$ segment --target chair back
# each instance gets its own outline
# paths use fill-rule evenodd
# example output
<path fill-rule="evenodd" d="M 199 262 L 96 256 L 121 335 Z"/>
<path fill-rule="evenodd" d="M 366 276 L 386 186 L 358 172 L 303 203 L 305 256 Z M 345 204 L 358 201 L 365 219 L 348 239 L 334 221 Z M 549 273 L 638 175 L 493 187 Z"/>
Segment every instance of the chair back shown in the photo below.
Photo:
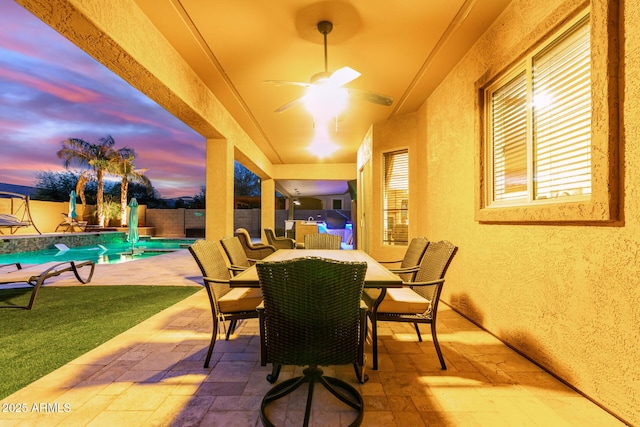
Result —
<path fill-rule="evenodd" d="M 425 252 L 430 242 L 423 236 L 421 236 L 412 239 L 401 263 L 401 268 L 406 268 L 418 266 L 420 265 Z M 410 281 L 414 278 L 415 274 L 411 273 L 404 273 L 399 275 L 405 281 Z"/>
<path fill-rule="evenodd" d="M 277 237 L 273 229 L 268 227 L 264 228 L 265 235 L 267 239 L 268 244 L 273 246 L 279 249 L 295 249 L 295 240 L 285 237 Z"/>
<path fill-rule="evenodd" d="M 258 259 L 262 259 L 276 251 L 275 247 L 261 243 L 255 244 L 251 241 L 250 233 L 245 229 L 241 228 L 236 229 L 234 234 L 239 240 L 247 257 L 247 258 L 256 260 Z"/>
<path fill-rule="evenodd" d="M 363 262 L 345 262 L 313 257 L 305 257 L 286 261 L 258 262 L 256 266 L 263 294 L 264 310 L 263 345 L 265 345 L 264 362 L 285 365 L 338 365 L 355 363 L 359 356 L 359 344 L 364 335 L 360 327 L 362 322 L 360 306 L 367 264 Z"/>
<path fill-rule="evenodd" d="M 341 249 L 341 236 L 323 233 L 318 233 L 314 234 L 308 234 L 304 236 L 304 241 L 305 249 Z"/>
<path fill-rule="evenodd" d="M 252 244 L 250 235 L 248 231 L 244 228 L 237 228 L 234 233 L 235 236 L 239 238 L 241 243 L 244 246 L 250 247 Z"/>
<path fill-rule="evenodd" d="M 276 239 L 275 233 L 272 228 L 265 227 L 264 229 L 265 235 L 267 239 L 268 244 L 273 245 Z"/>
<path fill-rule="evenodd" d="M 245 251 L 238 237 L 236 236 L 228 236 L 220 240 L 220 242 L 231 264 L 236 266 L 243 267 L 249 267 L 250 263 Z"/>
<path fill-rule="evenodd" d="M 220 249 L 215 241 L 197 240 L 188 249 L 194 258 L 204 277 L 220 280 L 221 282 L 211 289 L 213 298 L 217 301 L 221 297 L 230 291 L 230 287 L 228 283 L 223 282 L 230 280 L 230 275 L 227 264 L 222 254 Z"/>
<path fill-rule="evenodd" d="M 444 278 L 447 270 L 458 248 L 446 240 L 437 242 L 430 242 L 426 249 L 420 265 L 420 268 L 416 274 L 415 282 L 426 282 L 438 280 Z M 432 311 L 436 312 L 442 285 L 435 286 L 415 286 L 412 289 L 426 299 L 432 302 Z"/>

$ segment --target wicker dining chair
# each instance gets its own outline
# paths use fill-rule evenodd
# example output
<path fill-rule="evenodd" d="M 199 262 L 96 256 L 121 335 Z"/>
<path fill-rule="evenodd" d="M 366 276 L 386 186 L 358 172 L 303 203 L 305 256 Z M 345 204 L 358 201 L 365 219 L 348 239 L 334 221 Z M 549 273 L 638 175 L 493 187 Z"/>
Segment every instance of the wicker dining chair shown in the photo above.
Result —
<path fill-rule="evenodd" d="M 378 356 L 377 325 L 378 321 L 413 322 L 419 341 L 423 341 L 417 324 L 421 323 L 430 324 L 433 341 L 442 369 L 446 371 L 446 364 L 439 345 L 436 332 L 436 319 L 439 300 L 444 281 L 445 274 L 453 258 L 457 251 L 457 247 L 446 241 L 432 242 L 427 246 L 414 282 L 403 282 L 404 286 L 400 288 L 378 289 L 366 289 L 363 294 L 363 299 L 369 308 L 367 314 L 371 320 L 373 365 L 374 370 L 378 369 Z"/>
<path fill-rule="evenodd" d="M 378 260 L 379 263 L 386 267 L 391 271 L 397 274 L 405 281 L 413 281 L 418 270 L 422 259 L 429 243 L 429 242 L 425 237 L 421 236 L 412 239 L 402 260 L 382 261 Z M 395 265 L 400 264 L 398 267 L 392 267 L 391 264 Z"/>
<path fill-rule="evenodd" d="M 230 275 L 228 267 L 220 249 L 215 241 L 198 240 L 188 248 L 194 258 L 202 273 L 204 285 L 207 291 L 212 312 L 213 326 L 212 336 L 205 361 L 204 367 L 208 369 L 218 332 L 218 325 L 226 320 L 230 321 L 229 327 L 226 334 L 227 341 L 235 329 L 238 320 L 253 318 L 257 317 L 256 307 L 262 302 L 262 292 L 257 288 L 231 288 L 229 284 Z"/>
<path fill-rule="evenodd" d="M 254 259 L 248 258 L 246 253 L 238 237 L 236 236 L 227 236 L 220 240 L 220 243 L 230 263 L 229 269 L 233 272 L 234 275 L 248 268 L 258 260 Z"/>
<path fill-rule="evenodd" d="M 367 264 L 363 262 L 346 262 L 313 257 L 306 257 L 283 261 L 260 261 L 256 265 L 264 300 L 258 309 L 260 326 L 261 364 L 273 363 L 273 372 L 266 377 L 273 384 L 277 379 L 282 365 L 306 366 L 303 376 L 287 379 L 271 388 L 263 398 L 261 409 L 261 417 L 264 425 L 273 425 L 266 414 L 266 408 L 268 404 L 287 395 L 306 382 L 309 387 L 304 424 L 308 426 L 314 385 L 320 383 L 343 402 L 357 411 L 356 420 L 352 425 L 360 425 L 364 409 L 362 397 L 357 390 L 345 381 L 324 375 L 321 366 L 353 364 L 359 382 L 364 383 L 368 378 L 364 373 L 364 347 L 366 336 L 366 307 L 361 301 Z"/>
<path fill-rule="evenodd" d="M 313 234 L 308 234 L 304 236 L 304 249 L 341 249 L 341 236 L 323 233 L 317 233 Z"/>
<path fill-rule="evenodd" d="M 276 236 L 274 230 L 271 228 L 266 227 L 264 230 L 267 241 L 269 245 L 273 246 L 277 249 L 296 249 L 296 244 L 295 240 L 284 236 L 280 237 Z"/>
<path fill-rule="evenodd" d="M 276 249 L 274 246 L 261 243 L 253 243 L 249 233 L 246 229 L 242 228 L 237 228 L 234 234 L 239 239 L 242 246 L 248 258 L 258 260 L 262 259 L 276 251 Z"/>

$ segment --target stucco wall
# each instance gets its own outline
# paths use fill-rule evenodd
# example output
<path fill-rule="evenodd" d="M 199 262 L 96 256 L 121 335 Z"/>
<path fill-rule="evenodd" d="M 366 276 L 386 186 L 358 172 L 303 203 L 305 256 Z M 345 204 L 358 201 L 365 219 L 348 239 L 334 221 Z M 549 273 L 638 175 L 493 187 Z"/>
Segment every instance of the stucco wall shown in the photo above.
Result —
<path fill-rule="evenodd" d="M 370 252 L 373 257 L 380 260 L 397 260 L 402 258 L 406 250 L 406 246 L 383 245 L 383 217 L 382 213 L 383 175 L 383 159 L 384 153 L 407 148 L 409 156 L 409 170 L 416 171 L 422 166 L 418 165 L 416 128 L 416 114 L 401 115 L 373 126 L 373 140 L 372 155 L 370 160 L 373 164 L 370 184 L 374 202 L 371 211 L 367 213 L 371 225 L 366 229 Z M 418 199 L 419 192 L 419 182 L 411 176 L 409 182 L 409 237 L 420 235 L 416 220 L 417 207 L 424 202 Z"/>
<path fill-rule="evenodd" d="M 474 220 L 477 181 L 475 167 L 478 161 L 477 98 L 475 83 L 498 62 L 515 56 L 531 35 L 551 26 L 582 2 L 554 0 L 543 1 L 515 0 L 435 91 L 418 113 L 419 160 L 426 171 L 418 175 L 421 202 L 434 209 L 419 210 L 418 231 L 433 240 L 448 239 L 461 248 L 448 273 L 442 299 L 627 422 L 640 426 L 640 259 L 640 197 L 640 78 L 640 2 L 627 2 L 621 7 L 623 36 L 620 86 L 623 90 L 621 140 L 622 165 L 623 221 L 615 225 L 512 225 L 482 224 Z M 455 347 L 449 345 L 444 355 L 455 353 Z"/>

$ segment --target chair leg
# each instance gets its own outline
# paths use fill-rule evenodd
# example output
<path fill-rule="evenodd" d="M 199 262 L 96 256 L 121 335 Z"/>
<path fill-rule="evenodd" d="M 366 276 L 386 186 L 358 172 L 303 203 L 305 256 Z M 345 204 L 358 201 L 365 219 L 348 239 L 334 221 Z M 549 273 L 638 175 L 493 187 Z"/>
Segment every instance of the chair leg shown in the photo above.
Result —
<path fill-rule="evenodd" d="M 422 342 L 422 339 L 421 334 L 419 330 L 418 324 L 416 323 L 414 323 L 414 325 L 418 338 L 419 342 Z"/>
<path fill-rule="evenodd" d="M 304 369 L 303 376 L 286 380 L 272 388 L 267 392 L 262 402 L 260 416 L 264 426 L 275 426 L 268 418 L 265 410 L 267 405 L 272 402 L 283 397 L 292 392 L 304 383 L 308 383 L 309 385 L 303 426 L 308 427 L 311 409 L 314 387 L 315 383 L 320 383 L 334 396 L 344 403 L 357 411 L 357 415 L 356 419 L 350 426 L 359 426 L 362 422 L 364 411 L 364 406 L 362 397 L 356 389 L 347 383 L 336 378 L 323 376 L 323 371 L 315 366 Z"/>
<path fill-rule="evenodd" d="M 237 324 L 237 320 L 231 320 L 227 332 L 226 336 L 226 340 L 228 340 L 235 329 Z"/>
<path fill-rule="evenodd" d="M 204 366 L 204 368 L 209 368 L 209 365 L 213 350 L 215 344 L 218 331 L 218 322 L 216 317 L 214 314 L 213 319 L 213 328 L 212 335 L 210 343 L 205 361 Z"/>
<path fill-rule="evenodd" d="M 369 380 L 369 376 L 365 372 L 365 367 L 364 365 L 360 366 L 359 364 L 355 363 L 353 365 L 357 379 L 360 384 L 363 384 Z"/>
<path fill-rule="evenodd" d="M 377 322 L 374 314 L 371 316 L 372 346 L 373 369 L 374 370 L 378 370 L 378 353 L 377 330 Z"/>
<path fill-rule="evenodd" d="M 267 374 L 267 379 L 269 383 L 273 383 L 276 382 L 279 376 L 281 369 L 282 365 L 276 364 L 274 364 L 272 370 L 271 374 Z"/>
<path fill-rule="evenodd" d="M 442 369 L 443 370 L 447 370 L 444 358 L 441 351 L 437 337 L 436 330 L 436 326 L 435 322 L 431 322 L 431 329 L 433 342 L 440 362 Z"/>

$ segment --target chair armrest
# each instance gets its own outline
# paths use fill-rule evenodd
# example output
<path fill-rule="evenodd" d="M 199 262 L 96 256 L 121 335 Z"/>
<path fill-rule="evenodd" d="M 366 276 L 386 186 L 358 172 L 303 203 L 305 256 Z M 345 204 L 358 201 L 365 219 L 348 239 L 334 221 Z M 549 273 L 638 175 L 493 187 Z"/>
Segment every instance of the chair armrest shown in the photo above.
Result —
<path fill-rule="evenodd" d="M 402 260 L 394 260 L 384 261 L 376 260 L 378 263 L 383 264 L 397 264 L 402 262 Z"/>
<path fill-rule="evenodd" d="M 229 284 L 229 280 L 220 279 L 212 278 L 207 276 L 203 276 L 203 281 L 204 281 L 208 283 L 227 284 Z"/>
<path fill-rule="evenodd" d="M 231 265 L 227 268 L 230 270 L 235 273 L 236 272 L 240 272 L 245 270 L 249 267 L 240 266 L 236 265 Z"/>
<path fill-rule="evenodd" d="M 432 286 L 444 283 L 445 279 L 440 279 L 431 281 L 423 282 L 403 282 L 403 286 L 413 287 L 420 286 Z"/>
<path fill-rule="evenodd" d="M 419 270 L 420 266 L 412 266 L 414 267 L 396 268 L 388 268 L 388 270 L 392 272 L 397 274 L 408 273 L 416 272 Z"/>

